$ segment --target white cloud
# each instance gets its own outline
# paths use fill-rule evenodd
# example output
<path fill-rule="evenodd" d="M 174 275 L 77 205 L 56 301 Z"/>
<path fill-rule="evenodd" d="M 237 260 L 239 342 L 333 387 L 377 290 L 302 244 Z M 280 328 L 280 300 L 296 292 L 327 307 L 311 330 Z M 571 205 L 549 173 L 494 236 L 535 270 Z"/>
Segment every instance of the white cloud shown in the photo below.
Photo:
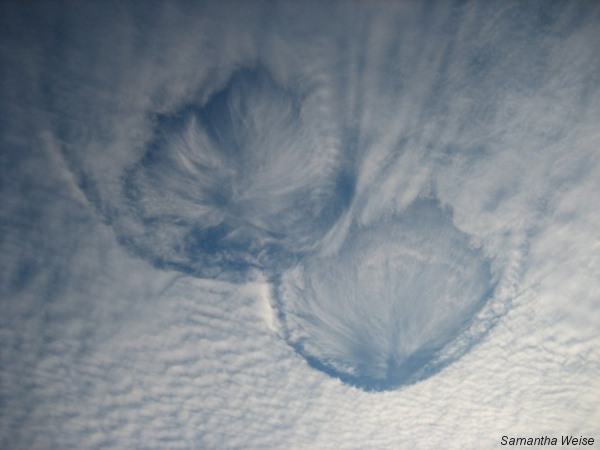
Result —
<path fill-rule="evenodd" d="M 25 7 L 17 3 L 0 5 L 1 125 L 0 258 L 0 448 L 496 448 L 502 436 L 581 435 L 600 438 L 599 332 L 600 217 L 595 200 L 600 192 L 599 131 L 600 9 L 591 4 L 444 3 L 428 6 L 415 3 L 239 4 L 158 4 L 138 9 L 134 3 L 76 3 Z M 249 208 L 242 216 L 291 248 L 309 246 L 317 253 L 303 262 L 328 260 L 340 286 L 331 296 L 344 293 L 359 257 L 343 258 L 344 244 L 355 240 L 393 260 L 393 244 L 431 230 L 432 224 L 401 234 L 415 197 L 436 197 L 452 219 L 451 226 L 481 248 L 498 284 L 492 298 L 476 315 L 465 334 L 444 350 L 451 363 L 426 380 L 386 392 L 364 392 L 313 368 L 287 343 L 273 288 L 267 275 L 252 271 L 238 284 L 192 277 L 175 270 L 157 270 L 155 260 L 128 244 L 134 234 L 157 253 L 176 253 L 168 226 L 153 235 L 132 211 L 143 209 L 172 218 L 173 224 L 232 213 L 212 210 L 197 199 L 223 186 L 225 180 L 242 190 Z M 253 105 L 245 119 L 254 123 L 234 129 L 249 134 L 254 146 L 245 174 L 223 178 L 235 159 L 193 149 L 207 140 L 207 125 L 190 122 L 171 140 L 170 171 L 150 170 L 141 162 L 156 134 L 157 119 L 181 110 L 194 98 L 200 110 L 242 69 L 254 70 L 259 62 L 277 88 L 260 89 L 253 85 L 235 98 Z M 329 226 L 311 228 L 328 195 L 352 201 Z M 362 327 L 375 338 L 381 329 L 365 326 L 383 310 L 362 303 L 348 334 Z M 299 189 L 311 213 L 291 221 L 279 216 Z M 363 297 L 393 288 L 393 274 L 370 290 L 354 279 Z M 335 329 L 351 313 L 331 309 L 326 317 Z M 126 197 L 126 181 L 135 180 L 143 195 Z M 448 253 L 437 244 L 428 250 L 443 261 Z M 287 302 L 286 309 L 301 309 L 306 298 Z M 296 107 L 297 116 L 288 124 L 285 112 Z M 343 196 L 335 186 L 336 181 L 349 190 Z M 316 278 L 328 276 L 312 267 Z"/>

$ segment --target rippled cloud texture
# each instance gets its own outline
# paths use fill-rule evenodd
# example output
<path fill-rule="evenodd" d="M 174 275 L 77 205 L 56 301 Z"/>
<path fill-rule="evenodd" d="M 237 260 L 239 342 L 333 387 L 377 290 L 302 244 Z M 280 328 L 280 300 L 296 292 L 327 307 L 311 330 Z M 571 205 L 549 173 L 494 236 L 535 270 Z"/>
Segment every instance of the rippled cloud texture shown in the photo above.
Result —
<path fill-rule="evenodd" d="M 286 2 L 3 2 L 0 6 L 0 184 L 0 448 L 497 448 L 502 436 L 579 435 L 600 438 L 600 212 L 600 7 L 592 2 Z"/>

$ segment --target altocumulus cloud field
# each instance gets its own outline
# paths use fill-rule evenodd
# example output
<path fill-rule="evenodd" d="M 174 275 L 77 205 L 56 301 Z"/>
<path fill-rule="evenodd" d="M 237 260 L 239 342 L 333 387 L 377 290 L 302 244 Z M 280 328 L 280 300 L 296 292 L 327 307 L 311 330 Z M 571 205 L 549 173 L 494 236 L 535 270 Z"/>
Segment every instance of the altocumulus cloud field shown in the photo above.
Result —
<path fill-rule="evenodd" d="M 8 2 L 0 4 L 0 225 L 0 448 L 501 448 L 501 436 L 600 436 L 600 8 L 595 2 Z"/>

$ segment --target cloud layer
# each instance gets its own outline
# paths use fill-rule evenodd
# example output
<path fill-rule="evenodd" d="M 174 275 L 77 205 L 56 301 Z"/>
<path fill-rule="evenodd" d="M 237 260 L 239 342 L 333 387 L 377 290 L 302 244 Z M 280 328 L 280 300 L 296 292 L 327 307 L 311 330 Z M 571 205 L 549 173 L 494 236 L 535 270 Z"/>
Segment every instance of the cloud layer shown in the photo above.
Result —
<path fill-rule="evenodd" d="M 589 3 L 421 2 L 269 2 L 159 3 L 113 2 L 5 3 L 0 4 L 0 227 L 0 448 L 494 448 L 503 435 L 599 435 L 599 215 L 595 199 L 600 191 L 600 32 L 600 7 Z"/>

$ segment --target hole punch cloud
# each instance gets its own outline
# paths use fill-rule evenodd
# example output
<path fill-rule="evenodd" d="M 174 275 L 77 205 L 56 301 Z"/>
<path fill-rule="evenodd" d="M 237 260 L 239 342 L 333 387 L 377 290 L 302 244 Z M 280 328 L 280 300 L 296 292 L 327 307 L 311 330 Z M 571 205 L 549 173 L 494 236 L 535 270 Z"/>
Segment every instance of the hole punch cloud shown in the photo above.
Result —
<path fill-rule="evenodd" d="M 298 267 L 284 274 L 277 290 L 288 341 L 314 366 L 349 383 L 368 390 L 382 390 L 413 382 L 433 373 L 449 362 L 442 354 L 443 349 L 463 331 L 493 292 L 493 283 L 489 264 L 480 250 L 470 245 L 469 237 L 455 228 L 449 215 L 431 199 L 419 199 L 402 214 L 365 227 L 354 226 L 337 254 L 308 258 Z"/>
<path fill-rule="evenodd" d="M 440 353 L 465 329 L 492 291 L 489 265 L 479 250 L 470 247 L 469 238 L 454 227 L 451 217 L 432 199 L 420 199 L 402 213 L 367 225 L 353 224 L 338 250 L 321 248 L 325 236 L 349 208 L 354 194 L 354 175 L 348 170 L 349 148 L 322 145 L 308 117 L 301 90 L 281 86 L 265 68 L 243 68 L 234 73 L 222 89 L 213 93 L 205 103 L 189 103 L 167 114 L 156 116 L 154 132 L 141 159 L 124 173 L 122 194 L 126 206 L 116 225 L 121 243 L 156 266 L 175 269 L 198 277 L 243 280 L 248 271 L 256 268 L 275 281 L 279 308 L 288 343 L 318 369 L 367 390 L 391 389 L 429 376 L 448 362 Z"/>
<path fill-rule="evenodd" d="M 214 94 L 205 105 L 192 104 L 157 118 L 155 133 L 141 161 L 129 170 L 125 178 L 123 192 L 129 206 L 120 237 L 134 251 L 160 267 L 170 267 L 199 276 L 236 278 L 252 267 L 267 271 L 288 266 L 299 257 L 315 247 L 319 239 L 331 226 L 349 203 L 353 189 L 352 177 L 342 169 L 341 149 L 321 145 L 304 120 L 302 98 L 281 87 L 265 69 L 241 69 L 232 76 L 225 88 Z"/>

